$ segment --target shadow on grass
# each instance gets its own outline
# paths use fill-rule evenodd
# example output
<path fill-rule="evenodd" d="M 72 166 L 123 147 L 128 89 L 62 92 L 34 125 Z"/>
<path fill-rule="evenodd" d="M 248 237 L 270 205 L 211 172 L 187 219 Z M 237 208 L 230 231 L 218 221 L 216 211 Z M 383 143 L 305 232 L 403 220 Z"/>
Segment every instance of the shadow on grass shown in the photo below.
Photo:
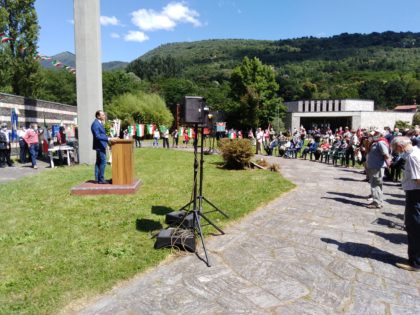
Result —
<path fill-rule="evenodd" d="M 394 255 L 388 252 L 384 251 L 372 246 L 365 244 L 350 242 L 340 242 L 332 239 L 326 238 L 321 238 L 322 241 L 329 244 L 333 244 L 338 246 L 338 250 L 352 256 L 371 259 L 375 260 L 392 265 L 398 262 L 404 262 L 405 260 L 404 258 Z"/>
<path fill-rule="evenodd" d="M 328 197 L 323 197 L 320 199 L 325 199 L 334 200 L 338 202 L 344 203 L 345 204 L 349 204 L 361 207 L 364 207 L 368 204 L 343 198 L 336 197 L 332 198 Z"/>
<path fill-rule="evenodd" d="M 161 223 L 160 222 L 148 219 L 136 219 L 136 230 L 144 232 L 150 232 L 162 229 L 163 227 Z"/>
<path fill-rule="evenodd" d="M 403 244 L 407 244 L 407 237 L 405 234 L 395 233 L 385 233 L 377 231 L 373 231 L 369 230 L 368 232 L 369 232 L 376 235 L 381 237 L 386 240 L 394 244 L 398 244 L 399 245 Z"/>
<path fill-rule="evenodd" d="M 175 211 L 175 210 L 169 207 L 163 206 L 152 206 L 152 210 L 150 211 L 154 214 L 159 215 L 165 215 L 171 212 Z"/>

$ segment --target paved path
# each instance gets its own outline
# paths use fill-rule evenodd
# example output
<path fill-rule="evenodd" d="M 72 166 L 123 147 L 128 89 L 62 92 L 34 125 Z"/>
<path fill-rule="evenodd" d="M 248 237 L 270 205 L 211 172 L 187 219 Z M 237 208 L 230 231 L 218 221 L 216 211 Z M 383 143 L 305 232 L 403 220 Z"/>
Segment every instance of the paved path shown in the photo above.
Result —
<path fill-rule="evenodd" d="M 31 163 L 22 164 L 15 162 L 13 167 L 0 168 L 0 184 L 9 182 L 23 177 L 32 175 L 37 174 L 46 169 L 49 168 L 50 164 L 43 161 L 38 160 L 37 163 L 38 169 L 34 169 L 31 167 Z"/>
<path fill-rule="evenodd" d="M 209 268 L 192 254 L 178 258 L 131 280 L 126 284 L 97 299 L 78 313 L 83 314 L 313 314 L 420 314 L 420 273 L 412 273 L 398 269 L 392 265 L 398 259 L 406 257 L 406 235 L 401 229 L 403 208 L 403 193 L 397 185 L 388 182 L 384 188 L 386 203 L 384 209 L 374 210 L 365 208 L 366 201 L 363 197 L 369 194 L 368 184 L 364 182 L 359 170 L 339 168 L 307 161 L 278 159 L 283 175 L 297 184 L 298 188 L 275 200 L 228 229 L 226 235 L 211 238 L 207 242 L 213 266 Z"/>

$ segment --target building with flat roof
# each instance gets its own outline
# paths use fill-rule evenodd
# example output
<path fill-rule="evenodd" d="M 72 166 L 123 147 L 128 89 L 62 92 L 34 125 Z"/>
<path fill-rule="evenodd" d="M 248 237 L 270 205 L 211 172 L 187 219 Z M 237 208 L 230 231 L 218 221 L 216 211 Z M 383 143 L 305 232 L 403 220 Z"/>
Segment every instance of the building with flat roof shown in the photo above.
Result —
<path fill-rule="evenodd" d="M 330 128 L 334 130 L 338 128 L 347 126 L 352 129 L 377 127 L 375 128 L 394 127 L 396 121 L 403 121 L 411 123 L 415 112 L 377 111 L 374 110 L 374 101 L 370 100 L 348 99 L 338 99 L 336 100 L 303 100 L 288 102 L 284 102 L 287 107 L 287 112 L 285 124 L 287 129 L 292 130 L 301 126 L 308 130 L 316 128 Z"/>

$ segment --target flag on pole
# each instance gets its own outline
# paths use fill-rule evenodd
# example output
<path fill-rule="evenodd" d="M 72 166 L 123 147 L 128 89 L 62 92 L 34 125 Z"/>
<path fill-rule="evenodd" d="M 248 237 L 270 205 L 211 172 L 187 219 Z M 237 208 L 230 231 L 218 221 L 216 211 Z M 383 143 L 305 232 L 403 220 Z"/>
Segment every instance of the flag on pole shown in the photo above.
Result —
<path fill-rule="evenodd" d="M 230 139 L 236 139 L 236 134 L 233 130 L 232 132 L 229 132 L 228 137 Z"/>
<path fill-rule="evenodd" d="M 14 108 L 11 113 L 11 139 L 12 141 L 17 140 L 17 136 L 18 122 L 18 115 L 16 109 Z"/>
<path fill-rule="evenodd" d="M 136 127 L 136 133 L 137 137 L 144 137 L 144 126 L 145 128 L 144 124 L 137 124 Z"/>
<path fill-rule="evenodd" d="M 179 127 L 178 132 L 179 135 L 183 135 L 184 131 L 184 127 Z"/>
<path fill-rule="evenodd" d="M 192 128 L 188 128 L 188 132 L 187 130 L 188 134 L 188 135 L 191 139 L 193 136 L 193 129 Z"/>
<path fill-rule="evenodd" d="M 164 125 L 160 125 L 160 131 L 163 133 L 167 131 L 165 130 L 169 129 Z"/>
<path fill-rule="evenodd" d="M 133 130 L 132 131 L 133 127 L 132 126 L 128 126 L 127 130 L 128 128 L 128 135 L 130 135 L 131 137 Z"/>

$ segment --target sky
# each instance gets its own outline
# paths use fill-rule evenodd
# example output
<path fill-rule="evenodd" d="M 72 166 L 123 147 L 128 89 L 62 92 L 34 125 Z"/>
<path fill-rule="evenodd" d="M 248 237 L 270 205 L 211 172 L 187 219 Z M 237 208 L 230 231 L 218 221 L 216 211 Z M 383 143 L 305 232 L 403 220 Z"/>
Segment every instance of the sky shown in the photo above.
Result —
<path fill-rule="evenodd" d="M 102 62 L 115 61 L 131 61 L 165 43 L 231 38 L 276 40 L 308 36 L 327 37 L 344 33 L 365 33 L 390 31 L 401 32 L 420 32 L 420 0 L 191 0 L 185 1 L 179 0 L 100 0 L 101 48 Z M 73 0 L 36 0 L 35 4 L 40 28 L 38 45 L 40 54 L 50 56 L 66 51 L 74 53 L 74 31 Z"/>

